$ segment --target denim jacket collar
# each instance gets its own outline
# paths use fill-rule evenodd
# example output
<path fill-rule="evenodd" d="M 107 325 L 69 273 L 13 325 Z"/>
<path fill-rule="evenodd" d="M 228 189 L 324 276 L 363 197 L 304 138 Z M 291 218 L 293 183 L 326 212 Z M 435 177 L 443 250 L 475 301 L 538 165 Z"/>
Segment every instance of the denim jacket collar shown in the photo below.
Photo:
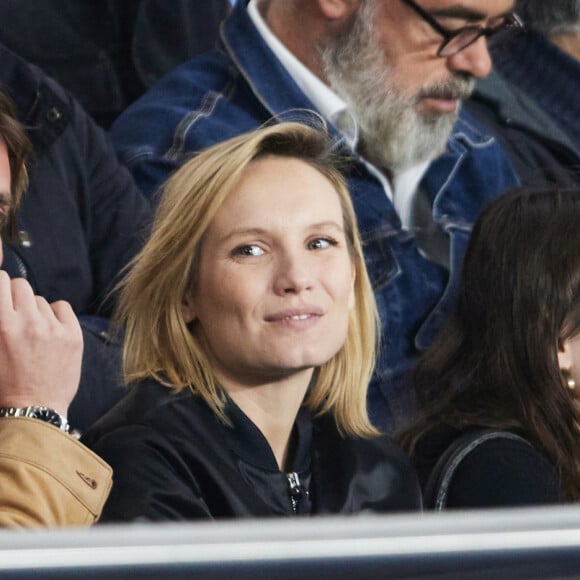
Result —
<path fill-rule="evenodd" d="M 230 15 L 222 26 L 221 37 L 224 46 L 230 57 L 236 65 L 257 98 L 271 116 L 279 120 L 288 121 L 292 120 L 306 122 L 314 126 L 320 126 L 322 117 L 312 102 L 303 92 L 272 52 L 255 27 L 247 11 L 248 0 L 237 2 Z M 337 146 L 345 140 L 334 126 L 324 119 L 330 133 L 337 141 Z"/>

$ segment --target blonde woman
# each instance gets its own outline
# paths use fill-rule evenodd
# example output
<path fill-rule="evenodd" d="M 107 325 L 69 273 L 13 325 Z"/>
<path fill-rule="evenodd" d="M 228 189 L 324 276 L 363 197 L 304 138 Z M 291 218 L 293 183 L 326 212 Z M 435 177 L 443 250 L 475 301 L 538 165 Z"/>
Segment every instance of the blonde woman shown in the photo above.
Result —
<path fill-rule="evenodd" d="M 366 410 L 366 387 L 373 368 L 378 316 L 365 267 L 350 196 L 331 152 L 331 143 L 323 132 L 297 123 L 283 123 L 243 135 L 206 150 L 175 173 L 164 189 L 150 240 L 137 258 L 123 285 L 118 317 L 126 332 L 124 371 L 131 388 L 128 396 L 85 437 L 88 444 L 114 467 L 115 483 L 103 520 L 215 518 L 416 509 L 420 503 L 416 478 L 405 457 L 370 425 Z"/>

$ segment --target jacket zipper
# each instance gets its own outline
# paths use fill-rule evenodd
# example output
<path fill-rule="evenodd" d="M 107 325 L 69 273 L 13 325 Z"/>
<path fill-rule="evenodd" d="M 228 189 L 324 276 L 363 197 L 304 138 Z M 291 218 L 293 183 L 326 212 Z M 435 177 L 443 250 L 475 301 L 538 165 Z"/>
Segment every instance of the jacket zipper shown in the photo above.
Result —
<path fill-rule="evenodd" d="M 299 476 L 296 472 L 290 472 L 285 474 L 288 481 L 289 489 L 289 494 L 291 505 L 292 512 L 295 516 L 297 513 L 297 508 L 298 502 L 308 495 L 308 491 L 305 490 L 300 481 Z"/>

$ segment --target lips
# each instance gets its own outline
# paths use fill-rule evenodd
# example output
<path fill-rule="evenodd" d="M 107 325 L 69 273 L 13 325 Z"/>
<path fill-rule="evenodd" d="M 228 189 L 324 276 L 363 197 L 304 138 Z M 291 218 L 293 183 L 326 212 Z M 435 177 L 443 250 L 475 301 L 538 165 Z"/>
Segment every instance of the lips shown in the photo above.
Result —
<path fill-rule="evenodd" d="M 423 106 L 429 109 L 437 111 L 441 113 L 457 113 L 458 109 L 459 109 L 460 101 L 456 99 L 436 97 L 424 97 L 422 100 Z"/>
<path fill-rule="evenodd" d="M 284 320 L 305 320 L 311 317 L 313 315 L 309 314 L 302 314 L 298 315 L 294 315 L 285 317 Z"/>
<path fill-rule="evenodd" d="M 323 314 L 323 310 L 316 306 L 306 306 L 301 308 L 291 309 L 285 309 L 265 316 L 265 320 L 268 322 L 297 321 L 306 321 L 312 319 L 320 318 Z"/>
<path fill-rule="evenodd" d="M 455 78 L 424 88 L 419 94 L 419 100 L 425 107 L 445 113 L 452 113 L 457 112 L 460 102 L 466 100 L 471 94 L 475 85 L 475 81 L 471 78 L 468 79 Z"/>
<path fill-rule="evenodd" d="M 429 91 L 421 94 L 421 99 L 437 99 L 451 101 L 463 100 L 467 97 L 464 93 L 456 91 Z"/>

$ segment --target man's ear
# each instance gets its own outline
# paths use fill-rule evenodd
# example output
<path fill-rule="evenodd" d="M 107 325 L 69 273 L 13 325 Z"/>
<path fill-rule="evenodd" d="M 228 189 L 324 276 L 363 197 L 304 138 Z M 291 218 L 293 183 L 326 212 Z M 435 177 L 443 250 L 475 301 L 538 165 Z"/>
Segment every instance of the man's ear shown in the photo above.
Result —
<path fill-rule="evenodd" d="M 196 315 L 193 298 L 189 290 L 182 299 L 181 305 L 181 309 L 184 321 L 187 324 L 193 321 L 196 317 Z"/>
<path fill-rule="evenodd" d="M 557 352 L 559 368 L 562 370 L 569 370 L 572 365 L 572 359 L 571 354 L 570 343 L 568 339 L 563 340 L 559 338 L 558 343 L 558 352 Z"/>
<path fill-rule="evenodd" d="M 357 10 L 361 3 L 361 0 L 317 0 L 320 12 L 329 20 L 346 20 Z"/>

